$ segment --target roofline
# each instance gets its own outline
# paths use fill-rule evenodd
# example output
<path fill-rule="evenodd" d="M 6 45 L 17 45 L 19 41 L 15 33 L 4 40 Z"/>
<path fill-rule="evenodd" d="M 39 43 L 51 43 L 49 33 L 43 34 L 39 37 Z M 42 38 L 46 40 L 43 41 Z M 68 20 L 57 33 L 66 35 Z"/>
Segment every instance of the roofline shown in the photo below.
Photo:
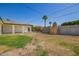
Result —
<path fill-rule="evenodd" d="M 5 23 L 1 17 L 0 16 L 0 20 L 1 20 L 3 24 L 7 24 L 16 25 L 23 25 L 32 26 L 34 25 L 26 24 L 22 24 L 18 23 L 20 24 L 14 23 Z"/>
<path fill-rule="evenodd" d="M 13 23 L 3 23 L 6 24 L 17 25 L 23 25 L 32 26 L 34 25 L 26 24 L 19 24 L 15 23 L 17 24 Z"/>

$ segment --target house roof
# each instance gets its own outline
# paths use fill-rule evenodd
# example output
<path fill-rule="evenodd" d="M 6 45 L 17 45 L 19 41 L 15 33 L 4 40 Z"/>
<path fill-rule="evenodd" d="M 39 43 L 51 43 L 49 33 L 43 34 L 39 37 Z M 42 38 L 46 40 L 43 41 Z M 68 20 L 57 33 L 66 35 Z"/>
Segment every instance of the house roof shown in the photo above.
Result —
<path fill-rule="evenodd" d="M 18 25 L 22 25 L 33 26 L 33 25 L 21 23 L 12 21 L 13 20 L 3 20 L 1 17 L 0 20 L 1 20 L 3 24 L 11 24 Z"/>

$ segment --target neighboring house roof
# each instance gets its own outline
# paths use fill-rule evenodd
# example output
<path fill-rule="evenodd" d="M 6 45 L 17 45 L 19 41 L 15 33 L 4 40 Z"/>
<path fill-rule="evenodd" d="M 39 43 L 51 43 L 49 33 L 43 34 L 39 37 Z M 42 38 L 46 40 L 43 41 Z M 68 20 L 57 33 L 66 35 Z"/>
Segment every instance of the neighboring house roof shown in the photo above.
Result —
<path fill-rule="evenodd" d="M 18 25 L 22 25 L 33 26 L 33 25 L 20 23 L 12 21 L 13 20 L 3 20 L 1 17 L 0 20 L 1 20 L 3 24 L 11 24 Z"/>

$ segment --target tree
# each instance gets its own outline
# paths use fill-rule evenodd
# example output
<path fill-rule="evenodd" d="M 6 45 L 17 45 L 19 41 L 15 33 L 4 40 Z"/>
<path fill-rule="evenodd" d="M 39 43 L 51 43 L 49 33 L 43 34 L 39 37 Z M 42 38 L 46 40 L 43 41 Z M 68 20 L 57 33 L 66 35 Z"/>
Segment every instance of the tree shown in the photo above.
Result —
<path fill-rule="evenodd" d="M 55 22 L 54 21 L 53 26 L 57 26 L 57 23 Z"/>
<path fill-rule="evenodd" d="M 52 22 L 50 21 L 49 23 L 51 28 L 51 26 Z"/>
<path fill-rule="evenodd" d="M 42 26 L 35 26 L 34 28 L 33 26 L 33 31 L 40 32 L 42 31 Z"/>
<path fill-rule="evenodd" d="M 41 18 L 44 20 L 44 27 L 46 27 L 46 22 L 48 18 L 49 17 L 45 15 Z"/>
<path fill-rule="evenodd" d="M 74 20 L 76 21 L 65 22 L 61 24 L 61 26 L 68 25 L 79 25 L 79 20 Z"/>

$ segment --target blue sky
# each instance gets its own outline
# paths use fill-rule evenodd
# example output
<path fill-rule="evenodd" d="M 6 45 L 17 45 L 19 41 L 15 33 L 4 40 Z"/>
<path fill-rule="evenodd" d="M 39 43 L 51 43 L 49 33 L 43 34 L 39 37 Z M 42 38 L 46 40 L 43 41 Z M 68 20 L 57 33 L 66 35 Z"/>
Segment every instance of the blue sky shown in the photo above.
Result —
<path fill-rule="evenodd" d="M 10 3 L 4 4 L 6 3 L 2 4 L 0 2 L 0 17 L 5 18 L 3 19 L 7 19 L 7 18 L 17 22 L 25 23 L 35 25 L 42 25 L 43 27 L 43 22 L 42 17 L 43 15 L 47 15 L 48 16 L 47 25 L 49 25 L 49 21 L 51 21 L 53 24 L 53 22 L 57 22 L 58 26 L 59 25 L 64 22 L 75 20 L 78 20 L 79 18 L 79 11 L 78 13 L 79 9 L 79 4 L 74 6 L 74 7 L 66 9 L 67 10 L 61 10 L 63 9 L 70 6 L 75 5 L 72 3 L 73 4 L 69 3 L 71 4 L 64 3 L 66 4 L 62 3 L 64 4 L 60 3 L 61 4 L 55 3 L 50 3 L 52 4 L 48 3 L 44 3 L 46 4 L 40 3 L 29 3 L 21 4 L 15 3 L 17 4 L 10 4 L 12 3 L 8 4 Z M 54 18 L 62 15 L 65 15 L 65 16 L 60 17 L 58 18 Z M 73 14 L 66 15 L 64 14 L 69 14 L 67 13 L 71 13 Z M 74 13 L 72 13 L 73 11 Z"/>

